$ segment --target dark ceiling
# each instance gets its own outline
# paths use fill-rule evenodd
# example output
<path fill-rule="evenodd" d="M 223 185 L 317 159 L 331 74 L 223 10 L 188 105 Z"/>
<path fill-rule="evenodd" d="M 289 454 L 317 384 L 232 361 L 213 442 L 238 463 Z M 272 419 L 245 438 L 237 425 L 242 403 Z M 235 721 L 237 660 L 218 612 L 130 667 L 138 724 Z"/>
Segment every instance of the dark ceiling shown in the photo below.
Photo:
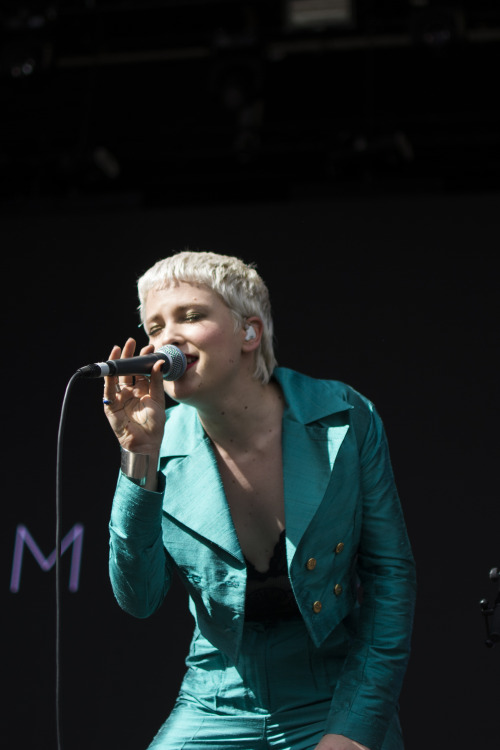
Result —
<path fill-rule="evenodd" d="M 125 201 L 146 204 L 237 199 L 287 198 L 292 194 L 349 194 L 411 191 L 468 192 L 498 190 L 500 177 L 500 124 L 497 81 L 500 64 L 500 4 L 498 0 L 453 2 L 425 0 L 357 0 L 350 19 L 291 24 L 291 13 L 322 5 L 320 0 L 287 3 L 282 0 L 208 2 L 200 0 L 164 1 L 73 0 L 57 3 L 3 1 L 0 16 L 2 40 L 0 91 L 2 105 L 0 157 L 2 202 L 4 207 L 52 200 Z M 332 8 L 349 10 L 349 0 L 333 0 Z"/>

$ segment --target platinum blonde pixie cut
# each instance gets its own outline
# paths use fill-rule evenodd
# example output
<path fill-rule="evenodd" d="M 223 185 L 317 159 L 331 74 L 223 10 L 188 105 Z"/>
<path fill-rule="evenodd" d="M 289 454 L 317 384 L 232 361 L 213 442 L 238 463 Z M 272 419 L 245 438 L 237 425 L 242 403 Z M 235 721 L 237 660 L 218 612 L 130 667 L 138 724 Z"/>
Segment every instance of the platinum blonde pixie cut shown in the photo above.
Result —
<path fill-rule="evenodd" d="M 256 364 L 253 376 L 264 384 L 268 383 L 273 371 L 277 364 L 274 353 L 273 340 L 274 330 L 268 288 L 251 263 L 246 265 L 240 258 L 210 252 L 185 250 L 158 261 L 138 279 L 137 285 L 140 304 L 139 309 L 141 319 L 144 323 L 145 305 L 148 293 L 152 290 L 161 290 L 176 282 L 185 282 L 202 284 L 218 294 L 234 316 L 236 329 L 243 327 L 247 318 L 251 316 L 258 316 L 263 322 L 263 334 L 256 358 Z"/>

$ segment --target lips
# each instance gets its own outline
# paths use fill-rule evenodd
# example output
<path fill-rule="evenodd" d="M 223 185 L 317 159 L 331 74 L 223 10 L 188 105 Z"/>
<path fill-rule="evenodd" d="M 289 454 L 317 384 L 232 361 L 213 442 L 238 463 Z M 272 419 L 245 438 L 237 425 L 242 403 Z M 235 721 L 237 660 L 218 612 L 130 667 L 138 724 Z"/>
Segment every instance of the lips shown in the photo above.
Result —
<path fill-rule="evenodd" d="M 186 355 L 187 369 L 197 362 L 198 361 L 198 357 L 191 355 Z"/>

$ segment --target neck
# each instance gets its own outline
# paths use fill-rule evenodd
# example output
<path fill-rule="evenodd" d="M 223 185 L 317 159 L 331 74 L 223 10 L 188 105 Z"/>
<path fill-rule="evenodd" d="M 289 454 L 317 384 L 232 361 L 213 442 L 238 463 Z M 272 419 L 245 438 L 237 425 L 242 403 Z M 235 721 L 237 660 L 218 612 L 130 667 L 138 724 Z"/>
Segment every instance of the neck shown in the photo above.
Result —
<path fill-rule="evenodd" d="M 254 380 L 251 385 L 241 393 L 227 398 L 209 408 L 198 408 L 198 415 L 205 430 L 211 439 L 219 445 L 228 449 L 246 449 L 259 443 L 273 431 L 281 428 L 281 420 L 284 406 L 284 402 L 280 387 L 274 382 L 263 385 Z"/>

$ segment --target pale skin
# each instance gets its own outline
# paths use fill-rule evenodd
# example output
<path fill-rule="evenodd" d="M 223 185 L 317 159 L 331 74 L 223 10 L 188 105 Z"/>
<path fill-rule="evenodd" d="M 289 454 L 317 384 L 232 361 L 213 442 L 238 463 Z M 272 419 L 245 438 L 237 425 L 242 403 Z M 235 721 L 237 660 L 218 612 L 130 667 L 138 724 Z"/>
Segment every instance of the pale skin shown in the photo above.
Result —
<path fill-rule="evenodd" d="M 149 292 L 146 300 L 144 326 L 150 343 L 139 351 L 144 355 L 170 343 L 180 348 L 187 357 L 188 367 L 181 379 L 171 382 L 162 379 L 161 362 L 155 364 L 149 377 L 137 377 L 134 384 L 131 376 L 121 377 L 118 392 L 116 378 L 105 378 L 104 398 L 112 402 L 103 408 L 121 446 L 133 452 L 150 455 L 146 489 L 157 490 L 157 465 L 165 423 L 164 389 L 170 397 L 194 407 L 207 434 L 211 439 L 235 527 L 244 555 L 261 571 L 267 570 L 272 553 L 285 523 L 282 471 L 281 428 L 283 401 L 280 388 L 274 383 L 263 385 L 253 377 L 256 356 L 263 330 L 262 321 L 255 315 L 244 321 L 255 329 L 256 337 L 245 341 L 245 328 L 235 327 L 235 319 L 220 297 L 203 285 L 179 282 L 165 289 Z M 314 750 L 370 750 L 364 746 L 341 735 L 325 734 Z M 114 346 L 109 359 L 136 356 L 136 341 L 130 337 L 122 348 Z"/>

